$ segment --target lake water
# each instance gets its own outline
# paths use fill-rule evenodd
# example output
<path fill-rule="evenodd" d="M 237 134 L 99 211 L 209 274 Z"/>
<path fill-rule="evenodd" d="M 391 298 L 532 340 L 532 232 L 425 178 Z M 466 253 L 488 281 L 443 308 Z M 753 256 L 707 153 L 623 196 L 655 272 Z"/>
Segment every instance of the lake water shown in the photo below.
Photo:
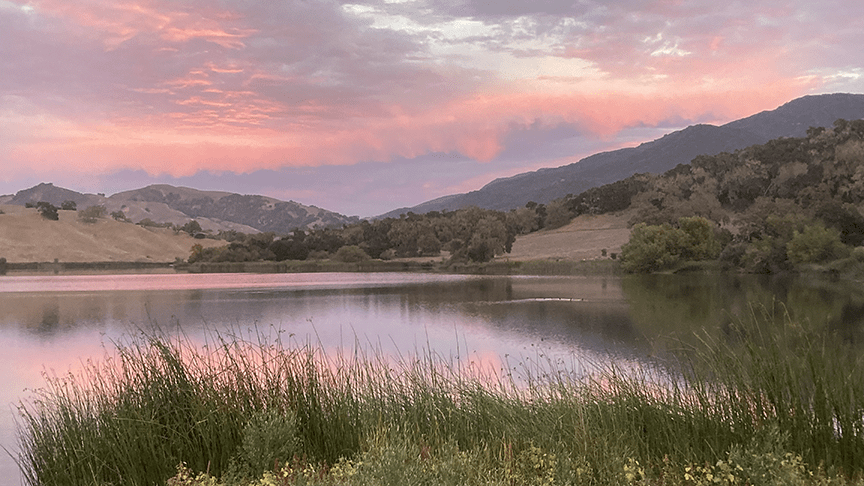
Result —
<path fill-rule="evenodd" d="M 846 339 L 861 343 L 864 326 L 864 293 L 858 285 L 790 280 L 769 280 L 756 277 L 680 276 L 576 277 L 472 276 L 398 273 L 318 273 L 310 274 L 203 274 L 0 276 L 0 401 L 7 405 L 0 416 L 0 444 L 13 454 L 17 447 L 14 422 L 17 404 L 31 396 L 31 390 L 45 384 L 43 373 L 62 375 L 80 369 L 82 361 L 101 358 L 112 342 L 157 329 L 173 335 L 181 332 L 195 341 L 207 332 L 256 329 L 265 333 L 281 330 L 299 343 L 313 342 L 327 349 L 365 347 L 396 356 L 431 351 L 457 362 L 472 362 L 499 369 L 538 360 L 560 362 L 578 374 L 598 362 L 637 365 L 660 355 L 669 345 L 678 346 L 698 331 L 721 335 L 730 322 L 763 310 L 824 326 L 840 332 Z M 13 458 L 6 455 L 0 458 L 0 486 L 22 484 Z"/>

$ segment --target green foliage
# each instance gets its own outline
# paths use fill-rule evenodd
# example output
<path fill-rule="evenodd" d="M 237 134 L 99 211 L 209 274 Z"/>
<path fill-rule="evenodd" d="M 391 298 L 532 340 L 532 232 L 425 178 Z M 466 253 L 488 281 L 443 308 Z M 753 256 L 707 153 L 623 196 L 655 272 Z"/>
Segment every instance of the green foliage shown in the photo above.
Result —
<path fill-rule="evenodd" d="M 864 122 L 839 120 L 829 129 L 809 129 L 806 137 L 777 139 L 730 153 L 696 157 L 691 164 L 679 166 L 662 175 L 638 174 L 617 183 L 590 190 L 577 196 L 568 196 L 568 202 L 574 214 L 593 211 L 597 208 L 624 209 L 625 200 L 634 214 L 630 224 L 642 223 L 659 226 L 665 223 L 674 226 L 683 217 L 700 216 L 717 223 L 733 223 L 735 236 L 722 254 L 722 260 L 729 265 L 740 266 L 748 271 L 769 273 L 790 270 L 793 264 L 808 261 L 822 261 L 844 255 L 842 248 L 823 243 L 834 248 L 812 254 L 817 236 L 813 229 L 804 237 L 804 225 L 819 222 L 826 228 L 837 230 L 843 245 L 858 246 L 864 245 L 864 218 L 858 208 L 864 207 Z M 793 238 L 795 230 L 801 235 L 793 246 L 794 262 L 790 258 L 787 246 Z M 654 253 L 663 253 L 655 244 Z M 655 265 L 636 265 L 645 269 Z M 641 253 L 650 254 L 648 247 Z"/>
<path fill-rule="evenodd" d="M 715 259 L 720 253 L 722 247 L 715 236 L 714 225 L 705 218 L 698 217 L 680 218 L 677 228 L 667 223 L 659 225 L 648 225 L 641 223 L 633 227 L 629 242 L 622 246 L 622 268 L 629 272 L 649 272 L 669 268 L 682 261 Z"/>
<path fill-rule="evenodd" d="M 242 441 L 239 449 L 239 460 L 252 471 L 259 474 L 269 470 L 277 470 L 281 465 L 290 464 L 296 454 L 302 452 L 298 436 L 297 417 L 293 410 L 283 410 L 267 409 L 253 413 L 242 432 Z"/>
<path fill-rule="evenodd" d="M 200 225 L 197 221 L 193 219 L 184 224 L 179 230 L 189 234 L 194 235 L 203 231 L 202 227 Z"/>
<path fill-rule="evenodd" d="M 557 200 L 547 204 L 547 214 L 545 224 L 545 229 L 554 229 L 562 227 L 568 224 L 571 220 L 573 216 L 564 200 Z"/>
<path fill-rule="evenodd" d="M 648 272 L 670 267 L 680 260 L 677 250 L 683 232 L 666 223 L 659 225 L 648 225 L 644 223 L 639 223 L 632 228 L 631 235 L 628 243 L 622 246 L 622 268 L 629 272 Z"/>
<path fill-rule="evenodd" d="M 59 220 L 58 208 L 49 203 L 44 201 L 39 201 L 35 206 L 37 210 L 43 218 L 50 220 Z"/>
<path fill-rule="evenodd" d="M 60 209 L 65 210 L 76 211 L 77 209 L 77 203 L 71 200 L 67 200 L 62 202 Z"/>
<path fill-rule="evenodd" d="M 83 222 L 92 224 L 96 222 L 99 218 L 103 218 L 107 213 L 105 206 L 101 205 L 96 205 L 94 206 L 90 206 L 82 211 L 78 212 L 78 219 Z"/>
<path fill-rule="evenodd" d="M 173 224 L 169 222 L 158 223 L 154 221 L 149 218 L 145 218 L 136 223 L 140 226 L 144 227 L 167 228 L 172 228 Z"/>
<path fill-rule="evenodd" d="M 131 222 L 123 211 L 115 211 L 110 213 L 110 215 L 114 220 L 124 222 Z"/>
<path fill-rule="evenodd" d="M 440 254 L 442 247 L 440 240 L 432 233 L 426 233 L 418 238 L 417 244 L 419 256 L 434 256 Z"/>
<path fill-rule="evenodd" d="M 369 259 L 369 257 L 362 249 L 357 246 L 351 245 L 341 247 L 334 255 L 333 259 L 340 262 L 351 263 L 361 262 Z"/>
<path fill-rule="evenodd" d="M 212 261 L 303 260 L 309 258 L 326 258 L 337 253 L 341 247 L 357 247 L 369 258 L 391 259 L 397 257 L 436 256 L 446 247 L 453 255 L 454 261 L 489 261 L 497 255 L 510 251 L 517 233 L 539 228 L 539 213 L 529 208 L 519 212 L 518 222 L 515 215 L 473 207 L 447 213 L 433 212 L 422 215 L 410 213 L 397 219 L 389 218 L 372 221 L 364 221 L 337 229 L 328 228 L 298 231 L 280 238 L 272 238 L 263 246 L 255 235 L 244 235 L 236 232 L 223 232 L 218 236 L 231 244 L 226 248 L 202 251 L 191 259 L 199 261 Z"/>
<path fill-rule="evenodd" d="M 722 250 L 721 243 L 716 239 L 715 225 L 708 220 L 702 217 L 684 217 L 679 219 L 678 224 L 679 229 L 683 231 L 684 236 L 680 242 L 681 246 L 680 250 L 682 259 L 689 260 L 708 260 L 717 258 Z"/>
<path fill-rule="evenodd" d="M 848 254 L 848 250 L 841 241 L 840 232 L 832 228 L 826 228 L 820 224 L 807 225 L 801 232 L 794 231 L 793 236 L 787 245 L 787 257 L 792 264 L 813 263 L 819 263 L 843 257 Z"/>
<path fill-rule="evenodd" d="M 306 260 L 309 255 L 309 250 L 303 243 L 303 238 L 299 237 L 295 234 L 294 236 L 284 237 L 272 243 L 268 249 L 273 253 L 275 261 L 294 260 Z"/>

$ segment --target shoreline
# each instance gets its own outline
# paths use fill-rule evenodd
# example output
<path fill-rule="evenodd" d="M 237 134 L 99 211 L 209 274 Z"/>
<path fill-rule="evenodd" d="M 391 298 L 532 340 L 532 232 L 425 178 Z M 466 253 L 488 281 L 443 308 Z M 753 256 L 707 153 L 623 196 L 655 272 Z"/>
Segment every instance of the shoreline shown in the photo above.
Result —
<path fill-rule="evenodd" d="M 371 260 L 353 263 L 337 262 L 328 260 L 310 261 L 281 261 L 198 263 L 190 264 L 183 262 L 63 262 L 25 262 L 7 263 L 0 267 L 0 276 L 53 275 L 183 273 L 308 273 L 331 272 L 406 272 L 499 275 L 597 275 L 621 274 L 620 262 L 613 260 L 590 260 L 580 261 L 558 260 L 541 260 L 513 261 L 504 259 L 485 263 L 450 263 L 432 260 L 426 261 L 391 261 Z"/>

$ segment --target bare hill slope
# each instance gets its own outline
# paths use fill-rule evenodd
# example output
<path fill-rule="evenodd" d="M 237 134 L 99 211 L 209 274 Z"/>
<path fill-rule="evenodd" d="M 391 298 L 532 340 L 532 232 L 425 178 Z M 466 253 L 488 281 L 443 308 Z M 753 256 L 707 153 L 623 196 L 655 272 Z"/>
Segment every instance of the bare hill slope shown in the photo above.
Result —
<path fill-rule="evenodd" d="M 576 261 L 597 259 L 602 258 L 602 249 L 607 251 L 607 259 L 613 253 L 620 254 L 622 245 L 629 241 L 630 231 L 627 223 L 631 216 L 628 212 L 614 214 L 586 215 L 577 216 L 570 224 L 557 229 L 541 231 L 518 237 L 513 246 L 511 253 L 502 255 L 497 259 L 516 261 L 539 260 L 561 260 Z"/>
<path fill-rule="evenodd" d="M 163 228 L 147 228 L 110 219 L 101 219 L 91 224 L 80 222 L 75 211 L 59 211 L 60 221 L 50 221 L 40 216 L 36 209 L 12 205 L 0 205 L 0 257 L 4 257 L 11 263 L 58 261 L 65 262 L 170 262 L 178 258 L 187 259 L 191 248 L 196 242 L 206 246 L 223 246 L 225 241 L 205 240 L 195 240 L 184 233 L 178 234 Z"/>

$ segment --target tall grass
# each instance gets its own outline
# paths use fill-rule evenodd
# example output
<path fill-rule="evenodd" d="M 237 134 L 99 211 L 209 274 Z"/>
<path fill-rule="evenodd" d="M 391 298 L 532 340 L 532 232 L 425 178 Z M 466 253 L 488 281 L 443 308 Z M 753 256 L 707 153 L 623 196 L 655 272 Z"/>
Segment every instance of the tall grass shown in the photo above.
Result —
<path fill-rule="evenodd" d="M 822 331 L 807 329 L 786 319 L 783 329 L 768 331 L 774 316 L 756 313 L 731 328 L 723 341 L 703 339 L 703 345 L 682 354 L 671 369 L 622 370 L 610 364 L 598 373 L 579 378 L 560 363 L 536 363 L 520 369 L 492 369 L 455 364 L 431 352 L 399 360 L 360 348 L 326 353 L 320 346 L 282 342 L 281 333 L 214 334 L 204 346 L 183 338 L 144 336 L 121 345 L 101 362 L 89 362 L 81 375 L 49 378 L 46 387 L 20 408 L 21 466 L 30 485 L 136 485 L 191 484 L 246 484 L 274 477 L 272 484 L 616 484 L 642 482 L 665 484 L 739 483 L 769 484 L 812 479 L 856 480 L 864 471 L 864 386 L 862 361 L 852 346 Z"/>

